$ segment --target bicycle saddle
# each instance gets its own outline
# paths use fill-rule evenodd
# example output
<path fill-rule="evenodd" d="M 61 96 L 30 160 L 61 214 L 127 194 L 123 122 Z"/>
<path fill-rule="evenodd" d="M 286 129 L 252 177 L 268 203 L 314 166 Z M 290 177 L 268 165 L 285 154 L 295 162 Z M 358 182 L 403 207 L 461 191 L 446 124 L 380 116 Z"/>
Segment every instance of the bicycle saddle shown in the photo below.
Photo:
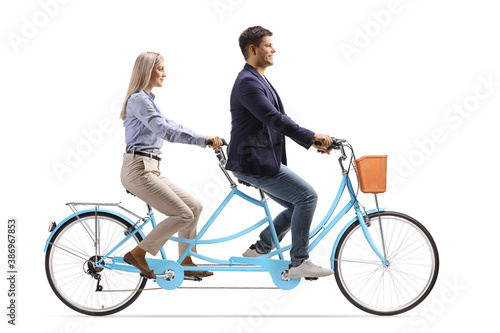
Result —
<path fill-rule="evenodd" d="M 240 179 L 238 179 L 238 182 L 244 185 L 249 187 L 253 187 L 259 189 L 258 187 L 247 182 Z"/>

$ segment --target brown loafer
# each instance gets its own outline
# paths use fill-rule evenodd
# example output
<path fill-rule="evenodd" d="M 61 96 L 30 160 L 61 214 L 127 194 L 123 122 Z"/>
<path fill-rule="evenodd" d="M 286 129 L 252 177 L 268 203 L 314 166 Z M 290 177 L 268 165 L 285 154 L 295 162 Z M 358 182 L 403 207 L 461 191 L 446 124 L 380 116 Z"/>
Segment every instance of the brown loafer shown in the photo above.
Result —
<path fill-rule="evenodd" d="M 185 276 L 196 277 L 202 278 L 212 276 L 213 274 L 213 272 L 205 271 L 194 271 L 184 270 L 184 274 Z M 193 263 L 192 258 L 188 255 L 183 261 L 181 264 L 181 266 L 198 266 Z"/>
<path fill-rule="evenodd" d="M 156 275 L 154 274 L 153 270 L 149 270 L 149 267 L 145 268 L 140 265 L 135 259 L 129 251 L 123 258 L 125 262 L 139 269 L 144 276 L 151 279 L 156 279 Z"/>

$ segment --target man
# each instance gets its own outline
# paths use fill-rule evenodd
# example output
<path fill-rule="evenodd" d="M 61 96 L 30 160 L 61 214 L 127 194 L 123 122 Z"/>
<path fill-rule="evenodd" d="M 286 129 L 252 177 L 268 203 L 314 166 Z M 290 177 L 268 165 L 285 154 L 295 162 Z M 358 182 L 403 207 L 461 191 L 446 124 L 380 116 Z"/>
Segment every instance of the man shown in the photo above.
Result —
<path fill-rule="evenodd" d="M 266 68 L 274 64 L 273 56 L 276 51 L 271 40 L 272 32 L 260 26 L 247 28 L 240 36 L 238 41 L 246 63 L 235 81 L 230 100 L 232 127 L 226 169 L 231 170 L 236 177 L 260 188 L 271 198 L 286 208 L 273 221 L 279 240 L 291 229 L 292 235 L 292 247 L 290 251 L 291 263 L 288 276 L 292 278 L 305 277 L 319 277 L 333 274 L 333 271 L 313 264 L 308 258 L 309 231 L 317 202 L 317 194 L 310 185 L 286 166 L 285 135 L 308 150 L 315 141 L 322 143 L 319 149 L 328 154 L 327 148 L 332 144 L 331 136 L 324 134 L 317 134 L 298 125 L 285 114 L 283 105 L 277 93 L 264 75 Z M 242 255 L 246 257 L 256 257 L 271 251 L 274 246 L 272 235 L 268 226 L 260 235 L 260 239 Z"/>

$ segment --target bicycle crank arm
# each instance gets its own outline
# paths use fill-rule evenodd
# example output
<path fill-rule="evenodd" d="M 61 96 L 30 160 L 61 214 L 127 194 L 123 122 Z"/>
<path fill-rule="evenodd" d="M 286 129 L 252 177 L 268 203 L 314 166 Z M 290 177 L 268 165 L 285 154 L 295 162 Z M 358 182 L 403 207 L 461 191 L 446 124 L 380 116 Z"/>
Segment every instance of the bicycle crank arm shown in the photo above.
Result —
<path fill-rule="evenodd" d="M 159 278 L 164 278 L 169 281 L 173 279 L 175 275 L 173 271 L 168 271 L 163 274 L 156 274 L 155 272 L 156 277 Z"/>
<path fill-rule="evenodd" d="M 189 280 L 199 282 L 203 281 L 202 280 L 202 278 L 195 276 L 184 276 L 184 280 Z"/>
<path fill-rule="evenodd" d="M 156 274 L 157 277 L 164 278 L 169 281 L 171 281 L 174 277 L 175 276 L 174 272 L 170 271 L 168 271 L 164 274 Z M 198 282 L 202 281 L 202 278 L 195 276 L 184 276 L 183 279 L 186 280 L 196 281 Z"/>

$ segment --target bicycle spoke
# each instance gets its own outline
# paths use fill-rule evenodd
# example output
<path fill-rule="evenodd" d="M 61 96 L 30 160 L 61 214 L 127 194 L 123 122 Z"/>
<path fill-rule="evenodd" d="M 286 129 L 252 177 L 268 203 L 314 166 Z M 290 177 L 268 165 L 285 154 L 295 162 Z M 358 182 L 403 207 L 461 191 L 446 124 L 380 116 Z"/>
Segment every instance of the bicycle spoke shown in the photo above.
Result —
<path fill-rule="evenodd" d="M 340 261 L 344 262 L 366 264 L 377 265 L 381 265 L 381 261 L 380 260 L 376 261 L 363 260 L 347 259 L 343 259 Z M 336 261 L 338 261 L 337 259 Z"/>
<path fill-rule="evenodd" d="M 66 252 L 67 253 L 72 255 L 73 256 L 83 260 L 87 260 L 86 255 L 83 253 L 74 253 L 74 250 L 70 250 L 63 247 L 64 246 L 53 244 L 55 243 L 49 243 L 53 246 L 61 250 Z"/>

